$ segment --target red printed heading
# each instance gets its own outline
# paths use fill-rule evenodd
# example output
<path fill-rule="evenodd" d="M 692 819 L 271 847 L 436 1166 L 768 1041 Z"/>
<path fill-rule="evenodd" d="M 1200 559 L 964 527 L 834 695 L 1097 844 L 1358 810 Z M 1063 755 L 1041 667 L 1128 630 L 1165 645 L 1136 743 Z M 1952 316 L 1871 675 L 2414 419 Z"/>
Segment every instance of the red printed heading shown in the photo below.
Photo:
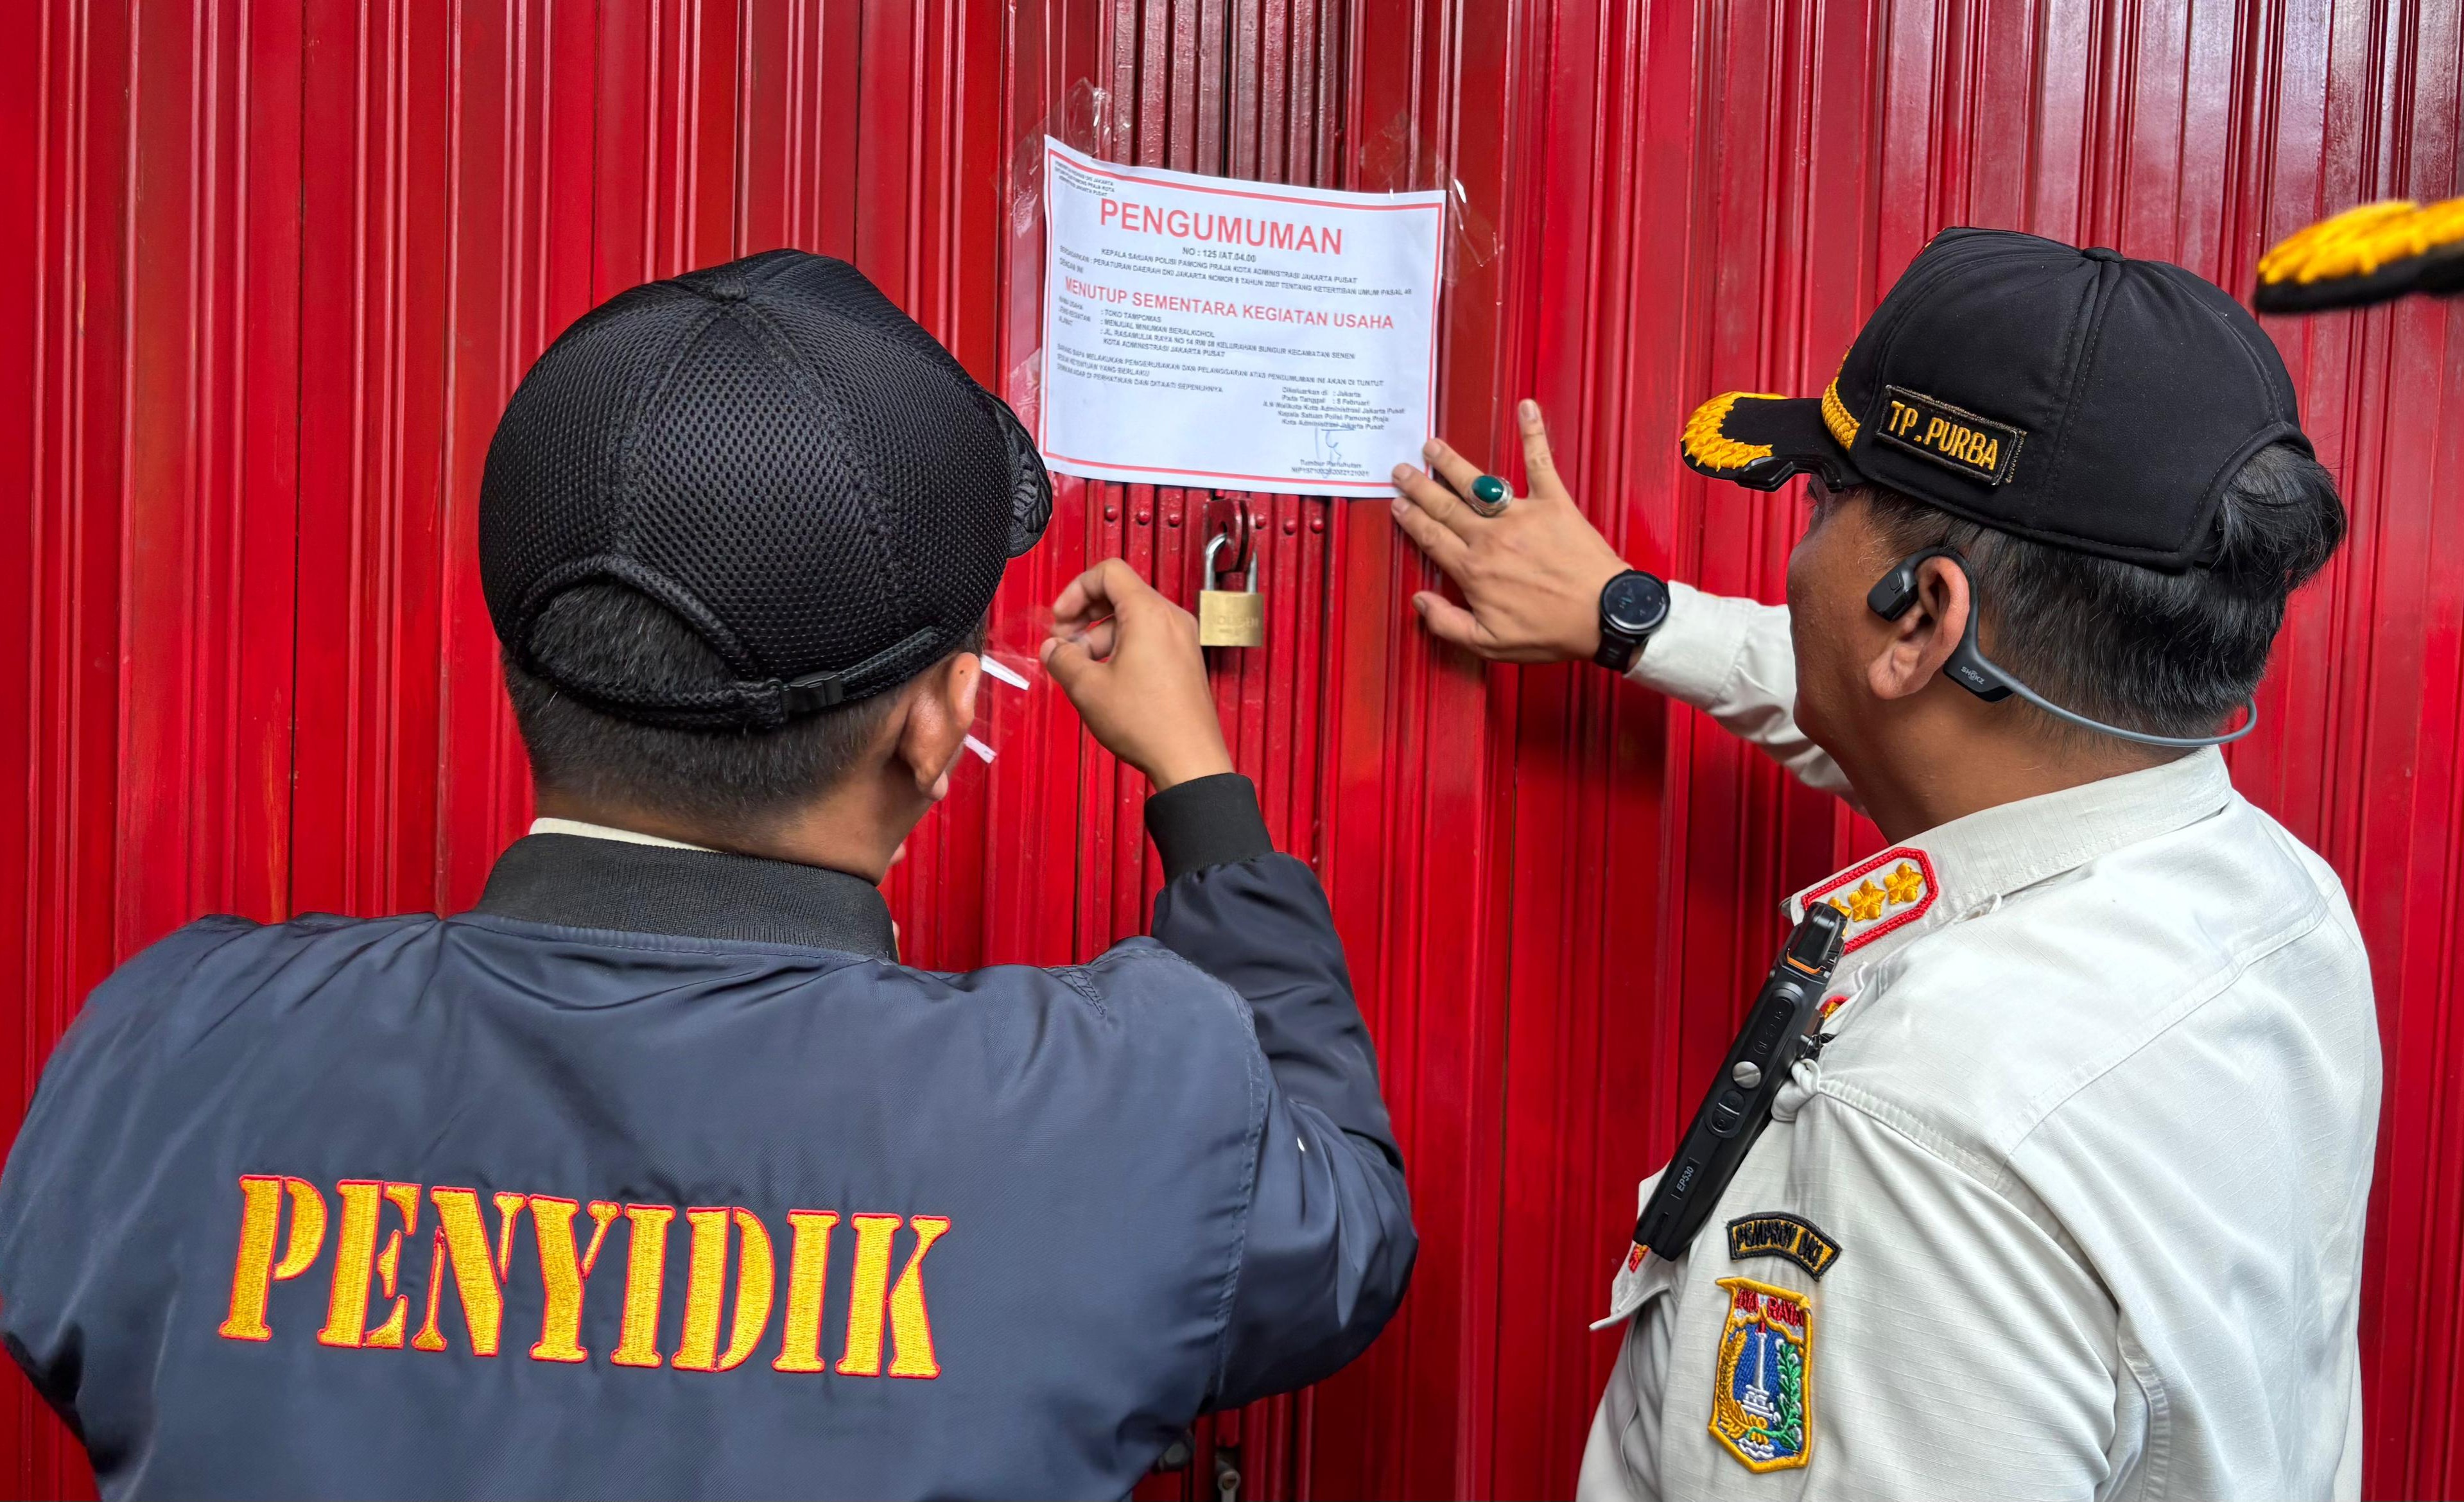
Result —
<path fill-rule="evenodd" d="M 1393 315 L 1380 312 L 1357 312 L 1343 308 L 1303 307 L 1179 294 L 1141 289 L 1124 289 L 1065 275 L 1065 293 L 1096 305 L 1114 305 L 1170 313 L 1192 314 L 1213 318 L 1239 318 L 1252 321 L 1299 324 L 1326 328 L 1393 330 L 1397 325 Z"/>
<path fill-rule="evenodd" d="M 1196 242 L 1335 255 L 1342 254 L 1343 229 L 1334 227 L 1258 218 L 1245 215 L 1168 208 L 1107 198 L 1099 206 L 1100 226 Z"/>

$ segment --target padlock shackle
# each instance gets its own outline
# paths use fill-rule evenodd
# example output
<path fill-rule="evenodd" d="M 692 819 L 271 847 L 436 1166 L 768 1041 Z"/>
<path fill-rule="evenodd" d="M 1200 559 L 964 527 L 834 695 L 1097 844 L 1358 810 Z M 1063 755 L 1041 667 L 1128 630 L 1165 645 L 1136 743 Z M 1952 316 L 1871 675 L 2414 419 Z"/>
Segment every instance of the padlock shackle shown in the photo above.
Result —
<path fill-rule="evenodd" d="M 1237 541 L 1227 533 L 1210 538 L 1202 552 L 1207 575 L 1202 580 L 1197 603 L 1199 644 L 1203 647 L 1249 648 L 1263 644 L 1265 623 L 1263 603 L 1257 592 L 1258 569 L 1257 549 L 1248 550 L 1246 589 L 1238 591 L 1218 589 L 1214 566 L 1219 548 Z"/>
<path fill-rule="evenodd" d="M 1203 577 L 1200 588 L 1208 587 L 1219 575 L 1215 565 L 1215 556 L 1219 548 L 1235 542 L 1229 532 L 1216 534 L 1207 543 L 1203 551 Z M 1247 561 L 1246 579 L 1249 593 L 1256 593 L 1258 565 L 1257 550 L 1252 546 Z"/>

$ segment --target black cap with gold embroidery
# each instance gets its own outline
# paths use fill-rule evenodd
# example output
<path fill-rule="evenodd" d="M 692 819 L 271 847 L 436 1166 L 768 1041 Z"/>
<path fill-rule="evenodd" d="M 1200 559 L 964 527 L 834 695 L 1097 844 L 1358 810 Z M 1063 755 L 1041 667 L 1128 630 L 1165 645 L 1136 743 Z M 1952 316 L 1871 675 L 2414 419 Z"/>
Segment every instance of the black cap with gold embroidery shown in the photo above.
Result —
<path fill-rule="evenodd" d="M 2367 306 L 2413 293 L 2453 295 L 2464 293 L 2464 197 L 2423 206 L 2406 200 L 2365 204 L 2302 229 L 2260 259 L 2254 304 L 2264 314 L 2298 314 Z"/>
<path fill-rule="evenodd" d="M 2259 447 L 2287 440 L 2306 450 L 2291 380 L 2275 346 L 2249 313 L 2219 289 L 2180 267 L 2008 231 L 1953 228 L 1937 235 L 1907 268 L 1855 340 L 1836 376 L 1819 399 L 1729 392 L 1702 404 L 1686 422 L 1680 448 L 1688 466 L 1708 476 L 1771 490 L 1797 473 L 1820 473 L 1835 490 L 1871 482 L 1903 492 L 1985 526 L 2049 544 L 2174 572 L 2207 561 L 2217 540 L 2215 518 L 2225 484 Z"/>

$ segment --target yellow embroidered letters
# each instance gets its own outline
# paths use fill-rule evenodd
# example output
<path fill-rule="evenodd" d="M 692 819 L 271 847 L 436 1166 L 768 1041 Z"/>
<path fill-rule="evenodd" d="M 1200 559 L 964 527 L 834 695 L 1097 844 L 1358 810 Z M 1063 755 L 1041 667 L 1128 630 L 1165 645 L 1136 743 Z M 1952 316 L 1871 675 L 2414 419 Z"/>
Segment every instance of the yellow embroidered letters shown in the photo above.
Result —
<path fill-rule="evenodd" d="M 595 1228 L 586 1252 L 577 1255 L 573 1221 L 580 1207 L 574 1200 L 534 1195 L 529 1198 L 544 1299 L 541 1333 L 529 1353 L 534 1360 L 563 1362 L 583 1361 L 589 1354 L 579 1342 L 584 1284 L 605 1233 L 619 1208 L 606 1201 L 593 1202 L 589 1208 Z"/>
<path fill-rule="evenodd" d="M 725 1371 L 742 1363 L 764 1332 L 772 1305 L 774 1267 L 770 1240 L 761 1222 L 745 1209 L 692 1208 L 686 1212 L 693 1229 L 691 1263 L 683 1334 L 671 1364 L 679 1370 Z M 715 1346 L 727 1276 L 726 1256 L 731 1217 L 740 1233 L 735 1315 L 730 1343 L 723 1356 Z"/>
<path fill-rule="evenodd" d="M 675 1207 L 477 1188 L 348 1178 L 334 1184 L 333 1244 L 317 1342 L 327 1347 L 498 1356 L 509 1311 L 539 1313 L 539 1331 L 523 1347 L 532 1361 L 552 1365 L 593 1361 L 583 1332 L 590 1282 L 611 1230 L 621 1225 L 627 1243 L 600 1302 L 618 1301 L 597 1317 L 604 1361 L 612 1366 L 722 1374 L 745 1365 L 776 1332 L 769 1369 L 780 1373 L 933 1379 L 940 1373 L 925 1286 L 927 1253 L 953 1230 L 948 1216 L 856 1213 L 843 1217 L 856 1234 L 845 1280 L 844 1342 L 834 1364 L 822 1353 L 838 1210 L 789 1209 L 783 1249 L 760 1214 L 740 1206 L 696 1207 L 681 1211 L 689 1232 L 677 1322 L 661 1329 Z M 227 1308 L 216 1332 L 228 1340 L 269 1341 L 300 1312 L 274 1288 L 299 1277 L 323 1258 L 329 1224 L 327 1193 L 306 1179 L 252 1174 L 238 1178 L 237 1230 Z M 424 1288 L 404 1275 L 402 1252 L 428 1230 L 430 1252 Z M 461 1314 L 459 1340 L 443 1314 L 449 1286 Z M 533 1246 L 528 1258 L 516 1246 L 526 1224 Z M 423 1199 L 436 1212 L 432 1227 L 422 1227 Z M 369 1328 L 372 1298 L 383 1318 Z"/>
<path fill-rule="evenodd" d="M 852 1216 L 858 1239 L 850 1285 L 847 1340 L 836 1370 L 842 1375 L 879 1375 L 885 1304 L 895 1352 L 889 1373 L 894 1377 L 933 1378 L 938 1375 L 924 1299 L 921 1273 L 924 1255 L 951 1224 L 945 1217 L 918 1216 L 914 1219 L 915 1245 L 894 1287 L 887 1284 L 892 1239 L 901 1222 L 896 1214 Z"/>
<path fill-rule="evenodd" d="M 784 1372 L 816 1373 L 826 1369 L 820 1351 L 821 1324 L 828 1262 L 829 1236 L 839 1218 L 835 1211 L 789 1210 L 788 1215 L 792 1232 L 788 1295 L 780 1353 L 773 1362 L 774 1369 Z"/>
<path fill-rule="evenodd" d="M 416 1232 L 420 1208 L 419 1186 L 368 1180 L 343 1180 L 337 1186 L 343 1208 L 331 1287 L 328 1322 L 316 1339 L 327 1346 L 398 1348 L 402 1347 L 408 1301 L 396 1294 L 403 1236 Z M 388 1317 L 371 1334 L 364 1329 L 372 1271 L 382 1281 L 383 1295 L 392 1303 Z M 375 1249 L 381 1212 L 386 1203 L 394 1205 L 401 1221 L 380 1254 Z"/>
<path fill-rule="evenodd" d="M 217 1331 L 227 1339 L 262 1341 L 272 1338 L 264 1317 L 272 1281 L 293 1279 L 312 1262 L 322 1245 L 326 1222 L 324 1200 L 315 1186 L 302 1180 L 252 1175 L 239 1179 L 244 1204 L 239 1248 L 234 1264 L 229 1315 Z M 286 1187 L 293 1205 L 289 1242 L 279 1265 L 272 1257 Z"/>
<path fill-rule="evenodd" d="M 610 1358 L 614 1364 L 655 1368 L 662 1364 L 657 1339 L 668 1230 L 674 1214 L 673 1207 L 630 1205 L 626 1209 L 631 1236 L 623 1322 L 619 1344 Z"/>
<path fill-rule="evenodd" d="M 503 1304 L 495 1266 L 473 1190 L 438 1186 L 430 1194 L 441 1223 L 434 1235 L 425 1324 L 411 1341 L 413 1349 L 434 1352 L 449 1348 L 437 1323 L 444 1267 L 451 1266 L 472 1347 L 478 1357 L 495 1356 Z"/>
<path fill-rule="evenodd" d="M 1884 388 L 1883 421 L 1876 430 L 1877 438 L 1992 486 L 2007 483 L 2027 433 L 2022 429 L 1988 419 L 1903 387 L 1891 385 Z"/>

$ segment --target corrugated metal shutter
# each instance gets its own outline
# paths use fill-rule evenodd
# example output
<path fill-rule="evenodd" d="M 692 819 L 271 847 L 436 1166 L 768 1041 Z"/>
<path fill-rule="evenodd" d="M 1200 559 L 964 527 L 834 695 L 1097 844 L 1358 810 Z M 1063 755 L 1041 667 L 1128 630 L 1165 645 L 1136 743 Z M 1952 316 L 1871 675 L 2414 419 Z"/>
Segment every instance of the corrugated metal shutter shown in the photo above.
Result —
<path fill-rule="evenodd" d="M 1033 327 L 1009 194 L 1018 145 L 1100 88 L 1115 106 L 1114 155 L 1199 171 L 1365 188 L 1463 185 L 1462 233 L 1445 312 L 1444 430 L 1503 466 L 1512 399 L 1546 402 L 1577 492 L 1638 564 L 1773 599 L 1795 516 L 1708 490 L 1675 463 L 1677 424 L 1714 389 L 1818 389 L 1878 292 L 1937 227 L 1999 224 L 2178 260 L 2240 291 L 2261 246 L 2319 212 L 2372 196 L 2455 194 L 2464 25 L 2452 6 L 2055 0 L 52 0 L 1 17 L 0 424 L 1 699 L 33 706 L 0 753 L 1 915 L 0 1119 L 11 1121 L 79 998 L 118 959 L 192 915 L 461 906 L 527 811 L 470 554 L 477 470 L 502 398 L 555 330 L 641 278 L 786 242 L 851 256 L 1002 390 Z M 1119 551 L 1186 598 L 1207 531 L 1245 502 L 1258 525 L 1270 645 L 1222 662 L 1218 692 L 1281 838 L 1316 860 L 1336 900 L 1410 1156 L 1426 1249 L 1408 1311 L 1365 1362 L 1317 1392 L 1217 1423 L 1256 1495 L 1565 1494 L 1613 1341 L 1586 1334 L 1643 1173 L 1665 1148 L 1777 932 L 1773 900 L 1873 842 L 1873 831 L 1743 754 L 1699 718 L 1581 669 L 1487 673 L 1431 653 L 1404 603 L 1425 577 L 1376 505 L 1067 483 L 1050 542 L 1013 572 L 995 640 L 1027 643 L 1035 607 L 1089 558 Z M 2298 604 L 2236 781 L 2336 862 L 2371 940 L 2389 1054 L 2365 1334 L 2373 1492 L 2461 1490 L 2456 1280 L 2464 1135 L 2451 1028 L 2464 887 L 2464 537 L 2432 508 L 2464 453 L 2464 324 L 2445 306 L 2275 325 L 2303 388 L 2307 423 L 2352 501 L 2354 544 Z M 1073 958 L 1138 926 L 1152 887 L 1137 796 L 1046 693 L 995 703 L 996 766 L 932 822 L 892 884 L 914 957 L 938 965 Z M 0 1409 L 0 1490 L 30 1495 L 87 1485 L 76 1449 L 15 1379 Z M 1205 1457 L 1155 1494 L 1211 1494 Z"/>

